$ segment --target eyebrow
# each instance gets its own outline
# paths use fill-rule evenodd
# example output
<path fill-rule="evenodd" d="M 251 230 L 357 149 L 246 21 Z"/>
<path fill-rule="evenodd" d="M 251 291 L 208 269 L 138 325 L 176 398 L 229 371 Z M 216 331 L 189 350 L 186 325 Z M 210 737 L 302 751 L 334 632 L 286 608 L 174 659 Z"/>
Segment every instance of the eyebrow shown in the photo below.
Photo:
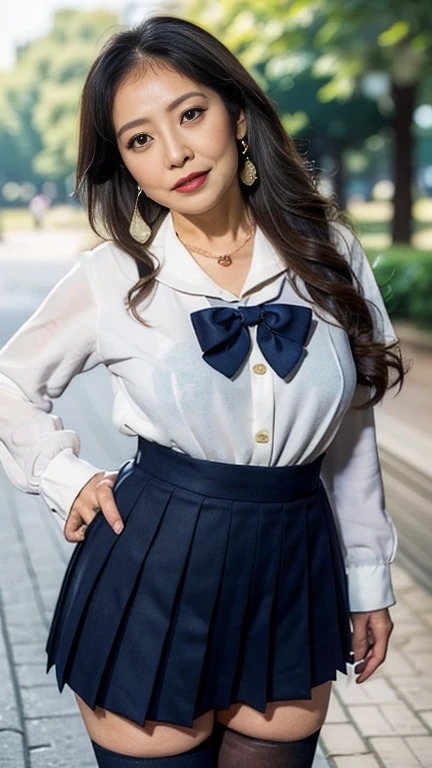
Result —
<path fill-rule="evenodd" d="M 208 98 L 206 94 L 196 91 L 191 91 L 177 98 L 170 104 L 166 107 L 166 111 L 169 112 L 173 111 L 180 104 L 187 99 L 193 96 L 197 96 L 205 98 Z M 123 125 L 116 134 L 117 138 L 120 138 L 123 133 L 127 130 L 144 124 L 150 122 L 150 118 L 146 117 L 138 118 Z"/>

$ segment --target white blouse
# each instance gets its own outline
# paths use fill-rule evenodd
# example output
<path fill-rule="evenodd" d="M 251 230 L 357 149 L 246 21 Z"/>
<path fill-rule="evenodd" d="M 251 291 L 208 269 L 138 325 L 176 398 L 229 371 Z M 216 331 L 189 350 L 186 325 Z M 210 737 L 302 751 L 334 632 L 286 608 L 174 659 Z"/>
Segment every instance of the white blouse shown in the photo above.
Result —
<path fill-rule="evenodd" d="M 347 568 L 351 611 L 377 610 L 395 603 L 390 570 L 397 546 L 397 532 L 386 510 L 380 464 L 377 449 L 373 408 L 356 412 L 349 406 L 365 399 L 369 391 L 356 383 L 356 372 L 347 333 L 331 316 L 312 304 L 312 323 L 304 357 L 294 374 L 282 379 L 268 364 L 256 342 L 256 326 L 248 326 L 252 346 L 244 365 L 230 378 L 206 363 L 190 318 L 192 311 L 215 305 L 250 306 L 270 301 L 310 306 L 290 287 L 283 263 L 261 229 L 257 226 L 250 269 L 240 297 L 215 284 L 175 235 L 173 218 L 169 211 L 149 251 L 163 264 L 151 293 L 139 306 L 140 314 L 152 327 L 140 325 L 126 309 L 125 295 L 139 277 L 135 260 L 108 241 L 79 255 L 69 272 L 56 284 L 39 307 L 0 350 L 0 459 L 10 480 L 23 492 L 40 494 L 64 530 L 65 520 L 76 496 L 93 475 L 104 470 L 80 458 L 80 437 L 52 413 L 52 399 L 60 396 L 74 376 L 103 363 L 110 371 L 114 394 L 112 420 L 121 433 L 143 437 L 197 458 L 240 464 L 279 466 L 308 463 L 326 450 L 321 475 L 334 513 Z M 331 224 L 332 237 L 360 280 L 373 315 L 376 338 L 397 340 L 372 270 L 358 240 L 342 224 Z"/>

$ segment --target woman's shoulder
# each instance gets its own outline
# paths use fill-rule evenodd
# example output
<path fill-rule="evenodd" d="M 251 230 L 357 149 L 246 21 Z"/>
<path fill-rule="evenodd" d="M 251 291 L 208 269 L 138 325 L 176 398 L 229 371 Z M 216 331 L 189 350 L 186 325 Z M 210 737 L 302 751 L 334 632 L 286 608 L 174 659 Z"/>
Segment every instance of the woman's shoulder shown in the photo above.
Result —
<path fill-rule="evenodd" d="M 361 287 L 363 297 L 367 300 L 374 324 L 376 338 L 387 343 L 397 341 L 398 337 L 393 326 L 387 310 L 381 290 L 376 279 L 373 267 L 357 234 L 348 227 L 338 222 L 331 222 L 331 229 L 339 252 L 343 254 L 349 264 Z"/>
<path fill-rule="evenodd" d="M 367 255 L 358 235 L 346 225 L 338 221 L 334 221 L 330 223 L 330 236 L 338 251 L 342 255 L 353 271 L 361 283 L 369 282 L 373 279 L 372 270 Z"/>
<path fill-rule="evenodd" d="M 107 285 L 114 286 L 125 283 L 134 284 L 139 278 L 137 266 L 133 257 L 125 251 L 120 248 L 111 240 L 107 240 L 100 243 L 93 247 L 80 253 L 77 260 L 90 268 L 93 274 L 94 279 L 98 285 Z"/>
<path fill-rule="evenodd" d="M 353 249 L 358 239 L 354 232 L 346 225 L 339 221 L 329 221 L 329 231 L 331 240 L 337 248 L 338 252 L 346 258 L 350 263 L 352 260 Z"/>

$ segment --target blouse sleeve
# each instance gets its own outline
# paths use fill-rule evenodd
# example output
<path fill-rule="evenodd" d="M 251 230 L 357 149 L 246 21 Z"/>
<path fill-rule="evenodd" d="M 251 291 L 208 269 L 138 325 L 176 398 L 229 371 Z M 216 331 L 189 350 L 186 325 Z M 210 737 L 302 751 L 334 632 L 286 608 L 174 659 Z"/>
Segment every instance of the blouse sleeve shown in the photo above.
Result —
<path fill-rule="evenodd" d="M 34 313 L 16 332 L 0 350 L 0 460 L 9 478 L 15 486 L 26 493 L 39 494 L 50 509 L 63 531 L 65 521 L 78 493 L 96 473 L 103 471 L 79 457 L 80 441 L 78 433 L 65 428 L 60 417 L 52 413 L 52 399 L 60 396 L 74 376 L 92 368 L 102 362 L 97 347 L 97 308 L 91 282 L 89 253 L 83 252 L 65 276 L 57 283 Z"/>
<path fill-rule="evenodd" d="M 345 414 L 333 440 L 327 448 L 322 467 L 322 477 L 335 518 L 338 529 L 348 575 L 349 602 L 351 612 L 378 610 L 393 605 L 396 601 L 392 586 L 390 564 L 394 561 L 398 542 L 396 529 L 386 509 L 383 481 L 377 446 L 374 407 L 359 411 L 351 407 L 368 399 L 369 391 L 367 387 L 358 384 L 350 406 Z M 375 337 L 388 343 L 398 339 L 389 317 L 372 269 L 361 245 L 355 237 L 349 253 L 350 262 L 363 288 L 364 298 L 368 300 L 375 328 Z"/>

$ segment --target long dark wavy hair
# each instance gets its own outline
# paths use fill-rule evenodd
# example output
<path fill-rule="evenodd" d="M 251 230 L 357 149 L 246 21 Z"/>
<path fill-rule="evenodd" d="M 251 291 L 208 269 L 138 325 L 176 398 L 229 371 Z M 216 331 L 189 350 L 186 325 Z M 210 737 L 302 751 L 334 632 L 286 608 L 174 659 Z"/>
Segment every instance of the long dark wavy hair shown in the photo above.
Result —
<path fill-rule="evenodd" d="M 155 267 L 153 258 L 147 251 L 169 209 L 141 194 L 139 200 L 139 211 L 152 230 L 152 235 L 143 247 L 130 236 L 129 228 L 137 193 L 137 183 L 123 164 L 116 140 L 112 117 L 113 103 L 117 88 L 132 71 L 157 64 L 169 67 L 199 84 L 214 90 L 225 104 L 234 135 L 242 107 L 246 115 L 248 152 L 257 168 L 257 180 L 249 187 L 240 184 L 243 197 L 256 222 L 274 246 L 286 265 L 288 279 L 298 295 L 305 299 L 296 281 L 297 277 L 302 280 L 314 304 L 329 313 L 347 331 L 357 371 L 357 382 L 373 389 L 369 400 L 355 407 L 361 409 L 374 405 L 382 399 L 387 389 L 403 383 L 406 370 L 398 342 L 386 345 L 373 339 L 373 322 L 359 282 L 345 258 L 331 241 L 329 222 L 336 221 L 346 226 L 355 236 L 355 226 L 333 197 L 327 198 L 319 193 L 316 178 L 293 140 L 286 132 L 272 102 L 234 55 L 216 38 L 198 25 L 173 15 L 152 14 L 134 28 L 117 32 L 108 40 L 89 71 L 81 98 L 79 146 L 75 193 L 87 211 L 90 224 L 95 233 L 109 239 L 141 264 L 143 275 L 128 292 L 125 303 L 137 321 L 148 325 L 137 312 L 137 305 L 151 292 L 159 267 Z M 244 163 L 241 142 L 236 140 L 239 156 L 239 174 Z"/>

